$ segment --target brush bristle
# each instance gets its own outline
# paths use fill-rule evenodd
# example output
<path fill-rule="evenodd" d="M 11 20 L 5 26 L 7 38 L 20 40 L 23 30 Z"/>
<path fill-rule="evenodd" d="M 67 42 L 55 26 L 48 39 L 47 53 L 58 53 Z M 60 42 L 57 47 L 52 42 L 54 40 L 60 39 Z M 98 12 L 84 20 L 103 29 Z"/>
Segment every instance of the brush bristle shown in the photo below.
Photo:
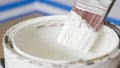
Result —
<path fill-rule="evenodd" d="M 94 41 L 95 41 L 97 36 L 97 32 L 94 31 L 92 27 L 90 28 L 88 24 L 87 24 L 85 20 L 82 20 L 81 16 L 80 16 L 76 13 L 73 11 L 71 11 L 70 15 L 67 21 L 66 21 L 64 26 L 61 32 L 61 33 L 58 38 L 58 43 L 62 44 L 71 48 L 79 49 L 79 50 L 83 52 L 87 52 L 91 47 L 94 43 Z"/>

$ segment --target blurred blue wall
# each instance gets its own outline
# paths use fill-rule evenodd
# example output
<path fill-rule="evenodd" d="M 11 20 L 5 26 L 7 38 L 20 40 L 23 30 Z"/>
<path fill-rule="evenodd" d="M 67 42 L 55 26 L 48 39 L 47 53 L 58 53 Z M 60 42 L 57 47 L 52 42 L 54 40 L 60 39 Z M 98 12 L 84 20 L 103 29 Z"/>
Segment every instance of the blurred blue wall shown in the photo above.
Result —
<path fill-rule="evenodd" d="M 72 7 L 72 4 L 73 6 L 75 0 L 4 0 L 0 1 L 0 23 L 12 20 L 13 19 L 23 16 L 33 13 L 39 13 L 45 15 L 53 15 L 64 14 L 68 14 Z M 120 13 L 119 15 L 120 9 L 117 8 L 120 8 L 120 2 L 119 2 L 120 0 L 116 0 L 118 1 L 115 3 L 115 5 L 111 11 L 107 18 L 108 21 L 112 22 L 117 25 L 120 25 L 120 20 L 119 22 L 120 18 Z"/>

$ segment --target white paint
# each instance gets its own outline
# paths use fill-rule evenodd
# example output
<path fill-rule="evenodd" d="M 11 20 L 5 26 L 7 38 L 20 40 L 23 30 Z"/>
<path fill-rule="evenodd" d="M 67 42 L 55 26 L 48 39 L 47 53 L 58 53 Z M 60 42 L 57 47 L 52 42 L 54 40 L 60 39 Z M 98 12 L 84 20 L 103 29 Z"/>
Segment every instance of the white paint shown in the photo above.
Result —
<path fill-rule="evenodd" d="M 119 39 L 115 32 L 111 29 L 107 27 L 104 26 L 102 31 L 101 32 L 101 33 L 97 39 L 95 44 L 93 46 L 95 47 L 91 49 L 92 50 L 85 54 L 83 54 L 78 50 L 66 47 L 66 46 L 61 45 L 57 43 L 57 38 L 62 28 L 63 27 L 57 26 L 51 27 L 47 27 L 36 29 L 35 30 L 35 26 L 32 26 L 30 25 L 17 31 L 17 33 L 15 33 L 14 37 L 15 49 L 16 51 L 21 53 L 25 53 L 32 56 L 42 58 L 56 60 L 73 60 L 81 58 L 84 59 L 91 59 L 99 56 L 104 55 L 111 52 L 115 49 L 116 49 L 119 43 Z M 49 21 L 49 24 L 54 23 L 54 22 L 55 21 L 51 21 L 50 23 Z M 90 41 L 89 39 L 86 43 Z M 57 22 L 57 23 L 61 23 L 62 22 Z M 82 33 L 80 34 L 79 32 L 80 36 Z M 82 36 L 86 37 L 83 35 L 82 35 Z M 107 40 L 110 39 L 112 40 Z M 56 24 L 56 20 L 55 22 Z"/>
<path fill-rule="evenodd" d="M 45 17 L 42 17 L 36 18 L 29 20 L 23 22 L 16 25 L 9 29 L 6 33 L 12 41 L 14 45 L 12 46 L 14 47 L 13 49 L 9 47 L 10 46 L 5 43 L 4 42 L 6 41 L 3 41 L 4 52 L 5 56 L 5 64 L 6 68 L 56 68 L 58 67 L 53 66 L 57 64 L 59 68 L 66 68 L 63 66 L 68 66 L 68 68 L 116 68 L 118 65 L 120 60 L 119 56 L 117 59 L 116 57 L 118 56 L 119 50 L 112 51 L 111 55 L 108 56 L 110 57 L 103 58 L 101 61 L 100 59 L 96 60 L 95 64 L 90 65 L 86 65 L 86 62 L 80 63 L 78 62 L 80 58 L 92 58 L 101 54 L 103 54 L 102 55 L 106 53 L 110 50 L 114 50 L 111 47 L 114 45 L 119 45 L 116 43 L 112 45 L 113 44 L 109 44 L 113 42 L 118 42 L 118 37 L 115 32 L 111 29 L 105 26 L 103 27 L 103 31 L 101 35 L 99 36 L 98 41 L 99 43 L 96 42 L 96 45 L 105 45 L 101 47 L 94 47 L 92 48 L 98 49 L 96 48 L 100 48 L 103 50 L 97 51 L 92 51 L 91 49 L 91 54 L 89 53 L 91 56 L 92 57 L 81 56 L 84 54 L 78 54 L 79 52 L 75 50 L 62 46 L 58 45 L 56 42 L 57 37 L 62 27 L 63 26 L 45 27 L 37 29 L 35 28 L 37 27 L 44 24 L 55 24 L 64 23 L 64 20 L 68 17 L 64 16 L 49 16 Z M 71 61 L 71 60 L 77 62 L 77 63 L 69 65 L 68 63 L 72 62 Z M 111 58 L 109 61 L 108 58 L 111 57 Z M 112 39 L 110 40 L 108 42 L 108 39 Z M 44 45 L 44 46 L 42 45 L 43 43 Z M 60 64 L 61 67 L 59 67 Z M 37 57 L 37 61 L 36 59 Z M 55 56 L 52 56 L 53 55 Z"/>

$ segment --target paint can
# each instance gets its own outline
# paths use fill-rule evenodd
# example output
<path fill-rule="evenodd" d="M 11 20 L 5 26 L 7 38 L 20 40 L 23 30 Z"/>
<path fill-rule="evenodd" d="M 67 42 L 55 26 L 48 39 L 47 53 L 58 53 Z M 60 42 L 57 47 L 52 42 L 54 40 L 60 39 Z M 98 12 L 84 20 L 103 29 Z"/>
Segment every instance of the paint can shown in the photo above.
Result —
<path fill-rule="evenodd" d="M 119 48 L 120 45 L 117 46 L 119 47 L 108 53 L 101 56 L 96 57 L 88 60 L 85 60 L 81 59 L 77 56 L 79 52 L 75 54 L 75 51 L 69 51 L 72 49 L 66 49 L 62 46 L 56 46 L 57 43 L 54 41 L 58 35 L 67 17 L 66 15 L 59 15 L 55 16 L 50 16 L 40 17 L 24 21 L 10 28 L 5 34 L 3 38 L 3 42 L 5 61 L 5 68 L 118 68 L 118 67 L 120 63 L 120 50 Z M 113 29 L 116 33 L 117 36 L 120 36 L 120 28 L 115 25 L 110 23 L 106 23 L 104 24 L 111 28 L 108 29 L 112 30 Z M 118 41 L 117 41 L 115 45 L 118 45 L 116 44 L 120 42 Z M 108 50 L 104 50 L 102 51 L 106 51 Z M 49 48 L 48 46 L 49 44 Z M 45 42 L 46 41 L 48 42 Z M 62 55 L 59 55 L 60 54 Z M 73 57 L 70 57 L 71 56 Z"/>

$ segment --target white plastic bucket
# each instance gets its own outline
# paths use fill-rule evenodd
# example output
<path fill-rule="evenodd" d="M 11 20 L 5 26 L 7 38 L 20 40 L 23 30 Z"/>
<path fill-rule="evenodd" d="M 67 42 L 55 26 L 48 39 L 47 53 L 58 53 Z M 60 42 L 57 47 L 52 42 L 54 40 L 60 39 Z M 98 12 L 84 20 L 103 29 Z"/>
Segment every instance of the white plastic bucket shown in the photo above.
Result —
<path fill-rule="evenodd" d="M 67 54 L 73 56 L 71 59 L 71 57 L 63 56 L 59 56 L 58 58 L 54 58 L 55 55 L 51 54 L 54 53 L 58 54 L 54 51 L 60 50 L 58 49 L 63 47 L 61 47 L 54 48 L 54 46 L 55 45 L 51 46 L 52 45 L 51 41 L 52 42 L 54 43 L 53 38 L 54 40 L 57 36 L 56 33 L 60 33 L 59 32 L 64 22 L 67 17 L 68 16 L 60 15 L 62 16 L 58 15 L 60 16 L 50 16 L 40 17 L 25 21 L 14 26 L 8 30 L 4 36 L 3 41 L 4 50 L 5 60 L 5 68 L 116 68 L 119 66 L 120 62 L 120 52 L 119 48 L 117 48 L 113 51 L 111 53 L 105 54 L 101 56 L 96 57 L 92 59 L 87 60 L 83 60 L 78 57 L 74 56 L 77 55 L 73 53 L 75 53 L 73 49 L 73 52 L 68 49 L 68 50 L 63 48 L 59 53 L 62 53 Z M 108 23 L 105 24 L 110 27 L 115 30 L 119 37 L 120 32 L 119 28 L 112 24 Z M 46 31 L 42 28 L 48 29 L 46 28 L 50 27 L 55 30 L 47 29 L 51 32 L 49 34 L 47 30 Z M 51 50 L 53 49 L 49 49 L 47 46 L 45 47 L 46 44 L 50 44 L 51 45 L 49 46 L 55 49 L 52 51 Z M 46 43 L 42 43 L 45 41 L 42 41 L 43 40 L 47 40 L 48 42 Z M 39 46 L 37 43 L 40 43 L 40 46 L 40 48 L 38 47 L 36 46 Z M 55 29 L 59 27 L 59 29 L 57 30 Z M 118 40 L 115 45 L 117 45 L 117 42 L 119 42 Z M 30 46 L 30 45 L 34 45 L 35 46 Z M 40 42 L 39 40 L 41 39 L 42 39 Z M 45 56 L 41 56 L 41 55 L 44 55 Z M 41 30 L 41 32 L 38 31 Z M 41 46 L 41 45 L 45 45 L 43 46 Z M 38 53 L 40 55 L 39 57 Z M 26 44 L 25 46 L 23 45 Z M 39 50 L 41 51 L 36 51 Z M 44 57 L 47 56 L 49 57 Z M 104 49 L 103 51 L 105 51 Z M 51 52 L 49 52 L 50 50 Z M 39 35 L 40 34 L 42 35 Z M 47 39 L 44 39 L 45 38 Z M 33 42 L 35 43 L 32 43 Z"/>

